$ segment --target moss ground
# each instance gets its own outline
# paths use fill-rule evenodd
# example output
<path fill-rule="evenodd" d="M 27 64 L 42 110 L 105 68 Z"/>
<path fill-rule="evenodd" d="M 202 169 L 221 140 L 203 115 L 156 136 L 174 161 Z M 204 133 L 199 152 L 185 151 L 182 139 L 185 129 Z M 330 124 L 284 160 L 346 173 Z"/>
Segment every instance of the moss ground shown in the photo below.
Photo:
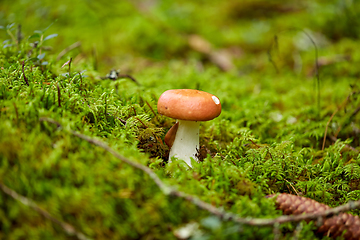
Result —
<path fill-rule="evenodd" d="M 231 222 L 224 222 L 184 200 L 165 196 L 146 174 L 122 162 L 104 150 L 69 134 L 73 130 L 105 142 L 123 156 L 149 167 L 167 184 L 242 217 L 273 218 L 282 215 L 266 195 L 276 193 L 289 193 L 305 196 L 334 207 L 352 200 L 360 200 L 360 96 L 359 71 L 360 5 L 355 1 L 269 1 L 182 1 L 175 3 L 165 1 L 85 2 L 40 0 L 36 2 L 3 0 L 0 4 L 0 37 L 2 44 L 0 53 L 0 182 L 36 203 L 58 219 L 67 222 L 92 239 L 176 239 L 178 230 L 185 226 L 193 226 L 195 230 L 189 233 L 190 239 L 274 239 L 273 228 L 240 226 Z M 176 88 L 200 89 L 217 95 L 222 102 L 223 112 L 217 119 L 202 123 L 200 131 L 201 161 L 188 170 L 180 161 L 167 162 L 168 148 L 163 142 L 165 134 L 175 121 L 157 114 L 156 105 L 158 97 L 166 90 Z M 0 239 L 72 239 L 60 227 L 4 193 L 0 192 Z M 300 239 L 323 239 L 315 234 L 316 224 L 303 222 L 299 225 L 289 223 L 280 225 L 280 239 L 289 239 L 298 234 Z M 131 74 L 137 83 L 128 78 L 103 79 L 111 69 L 121 69 L 120 74 Z M 212 46 L 209 50 L 194 46 L 193 37 Z M 52 118 L 62 125 L 62 129 L 40 118 Z M 79 41 L 78 47 L 60 54 L 62 50 Z M 352 210 L 353 214 L 359 215 L 360 210 Z"/>

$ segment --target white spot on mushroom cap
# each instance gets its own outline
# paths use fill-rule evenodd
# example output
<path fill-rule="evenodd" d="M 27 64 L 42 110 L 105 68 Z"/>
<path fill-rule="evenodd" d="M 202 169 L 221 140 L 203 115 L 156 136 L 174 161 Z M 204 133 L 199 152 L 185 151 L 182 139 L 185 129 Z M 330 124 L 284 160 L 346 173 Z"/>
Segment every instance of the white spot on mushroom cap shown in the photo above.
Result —
<path fill-rule="evenodd" d="M 212 98 L 216 105 L 220 104 L 220 101 L 216 96 L 212 96 Z"/>

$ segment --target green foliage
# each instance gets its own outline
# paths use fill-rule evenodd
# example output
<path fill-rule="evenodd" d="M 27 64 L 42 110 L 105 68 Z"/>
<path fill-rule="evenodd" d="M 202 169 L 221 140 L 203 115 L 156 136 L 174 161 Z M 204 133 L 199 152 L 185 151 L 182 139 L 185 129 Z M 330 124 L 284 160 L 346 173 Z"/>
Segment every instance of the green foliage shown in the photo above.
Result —
<path fill-rule="evenodd" d="M 0 37 L 4 39 L 0 53 L 0 181 L 20 194 L 34 201 L 58 219 L 69 223 L 88 236 L 95 239 L 175 239 L 183 228 L 189 239 L 275 239 L 272 228 L 249 227 L 223 221 L 196 207 L 185 200 L 164 196 L 146 174 L 127 165 L 105 151 L 69 134 L 70 129 L 102 140 L 122 155 L 151 168 L 164 182 L 215 206 L 245 217 L 273 218 L 282 215 L 265 195 L 282 192 L 302 195 L 333 206 L 360 199 L 359 109 L 360 99 L 359 71 L 355 64 L 360 60 L 356 41 L 342 37 L 358 38 L 358 32 L 346 24 L 358 10 L 345 5 L 337 10 L 335 2 L 303 1 L 301 6 L 292 1 L 285 5 L 280 1 L 256 1 L 230 2 L 216 1 L 212 4 L 186 1 L 181 3 L 159 2 L 146 4 L 110 1 L 104 8 L 96 3 L 71 2 L 75 11 L 67 11 L 70 1 L 57 2 L 44 0 L 28 6 L 25 1 L 6 5 L 5 10 L 18 12 L 17 16 L 9 14 L 0 15 Z M 194 162 L 191 170 L 181 161 L 167 162 L 169 148 L 163 142 L 165 133 L 175 121 L 157 114 L 156 105 L 160 93 L 171 88 L 196 88 L 213 93 L 220 98 L 223 110 L 218 118 L 201 124 L 200 138 L 202 162 Z M 0 191 L 0 239 L 66 239 L 70 238 L 58 226 Z M 224 72 L 213 66 L 207 58 L 188 47 L 188 34 L 200 34 L 217 48 L 239 47 L 246 54 L 234 60 L 237 69 Z M 324 44 L 318 34 L 310 34 L 318 45 L 321 68 L 320 113 L 316 102 L 317 94 L 314 88 L 314 48 L 310 44 L 297 45 L 302 38 L 301 31 L 279 31 L 290 28 L 311 28 L 310 32 L 319 31 L 329 38 Z M 298 225 L 289 223 L 280 225 L 280 239 L 289 239 L 297 234 L 300 239 L 320 239 L 314 234 L 315 224 L 302 222 Z M 106 74 L 95 71 L 97 61 L 101 62 L 100 70 L 119 66 L 133 70 L 141 85 L 124 78 L 114 81 L 100 77 Z M 83 41 L 83 49 L 71 50 L 57 60 L 58 52 L 78 39 Z M 268 49 L 275 34 L 279 36 L 277 48 L 273 48 L 271 52 L 277 71 L 269 60 Z M 60 129 L 54 124 L 43 122 L 39 118 L 51 118 L 61 123 L 64 129 Z M 31 32 L 26 38 L 10 20 L 23 24 L 23 30 Z M 331 30 L 328 26 L 338 10 L 341 18 Z M 89 53 L 93 44 L 97 44 L 98 55 Z M 298 70 L 295 59 L 300 56 L 302 68 Z M 351 55 L 339 60 L 337 54 Z M 306 11 L 312 11 L 318 18 L 311 17 Z M 48 16 L 51 22 L 38 21 Z M 31 29 L 34 23 L 42 31 Z M 28 8 L 29 16 L 20 14 Z M 324 13 L 319 7 L 326 7 Z"/>

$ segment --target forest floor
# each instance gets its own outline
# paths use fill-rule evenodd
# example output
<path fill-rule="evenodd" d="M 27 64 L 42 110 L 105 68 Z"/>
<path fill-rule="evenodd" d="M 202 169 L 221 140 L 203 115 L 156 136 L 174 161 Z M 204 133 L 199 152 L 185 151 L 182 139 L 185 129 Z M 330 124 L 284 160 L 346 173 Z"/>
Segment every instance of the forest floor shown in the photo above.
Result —
<path fill-rule="evenodd" d="M 333 207 L 360 200 L 360 53 L 358 46 L 360 35 L 360 3 L 332 1 L 256 1 L 184 1 L 177 3 L 154 1 L 111 1 L 105 6 L 94 2 L 41 0 L 36 3 L 6 0 L 0 3 L 1 44 L 0 55 L 0 239 L 265 239 L 330 239 L 315 232 L 318 226 L 312 221 L 260 224 L 261 219 L 275 219 L 283 214 L 276 207 L 275 200 L 265 196 L 281 193 L 303 196 Z M 200 124 L 200 160 L 190 168 L 181 160 L 168 162 L 169 149 L 163 138 L 176 121 L 157 113 L 157 100 L 165 90 L 182 88 L 203 90 L 217 96 L 221 100 L 222 112 L 218 118 Z M 353 209 L 349 213 L 359 215 L 360 209 Z"/>

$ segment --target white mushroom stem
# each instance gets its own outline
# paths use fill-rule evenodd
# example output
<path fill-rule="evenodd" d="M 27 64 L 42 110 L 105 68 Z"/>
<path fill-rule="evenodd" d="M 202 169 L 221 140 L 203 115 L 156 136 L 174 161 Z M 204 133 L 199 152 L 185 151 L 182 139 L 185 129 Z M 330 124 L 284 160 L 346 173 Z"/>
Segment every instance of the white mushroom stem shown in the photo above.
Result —
<path fill-rule="evenodd" d="M 191 162 L 191 158 L 197 161 L 198 160 L 196 156 L 199 148 L 199 131 L 200 121 L 194 121 L 178 120 L 179 124 L 176 134 L 174 142 L 170 150 L 169 157 L 169 162 L 171 162 L 171 158 L 174 157 L 183 160 L 192 168 Z"/>

